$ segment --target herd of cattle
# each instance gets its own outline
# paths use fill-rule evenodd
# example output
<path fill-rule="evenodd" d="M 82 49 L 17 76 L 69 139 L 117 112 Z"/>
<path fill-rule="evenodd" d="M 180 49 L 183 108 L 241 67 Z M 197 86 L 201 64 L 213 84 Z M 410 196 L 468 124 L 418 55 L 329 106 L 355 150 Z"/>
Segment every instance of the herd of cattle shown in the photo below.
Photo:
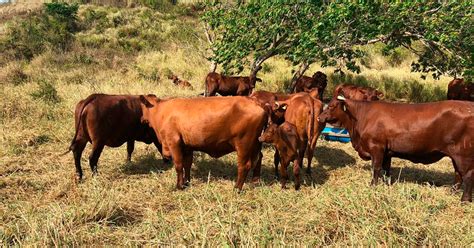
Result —
<path fill-rule="evenodd" d="M 204 152 L 216 158 L 235 151 L 237 155 L 238 171 L 236 186 L 240 191 L 251 169 L 253 181 L 259 181 L 262 157 L 262 142 L 273 144 L 275 148 L 274 161 L 276 176 L 280 178 L 283 189 L 288 179 L 287 167 L 292 162 L 296 190 L 300 188 L 300 171 L 305 155 L 308 161 L 306 172 L 311 174 L 311 163 L 318 138 L 327 122 L 348 129 L 353 147 L 362 159 L 372 161 L 373 171 L 372 184 L 377 184 L 383 172 L 389 177 L 392 156 L 418 163 L 433 163 L 446 156 L 451 157 L 456 176 L 455 188 L 459 189 L 464 182 L 465 186 L 461 201 L 472 201 L 472 189 L 474 181 L 474 102 L 454 100 L 417 104 L 398 103 L 382 101 L 383 93 L 370 87 L 360 87 L 352 85 L 340 85 L 335 88 L 327 108 L 323 109 L 323 94 L 328 82 L 325 73 L 317 72 L 311 77 L 303 76 L 297 81 L 294 93 L 289 94 L 260 91 L 253 92 L 256 82 L 261 80 L 255 77 L 231 77 L 213 73 L 207 74 L 205 97 L 161 99 L 154 95 L 116 95 L 94 94 L 79 102 L 75 110 L 75 133 L 68 151 L 73 151 L 77 179 L 82 181 L 81 156 L 87 143 L 92 143 L 92 150 L 89 161 L 93 174 L 97 174 L 97 163 L 104 146 L 117 147 L 127 143 L 127 160 L 131 160 L 135 140 L 155 144 L 165 161 L 173 161 L 177 174 L 177 188 L 182 189 L 189 184 L 194 151 Z M 474 100 L 474 90 L 472 84 L 467 84 L 461 79 L 455 79 L 449 84 L 448 99 Z M 178 85 L 191 86 L 172 75 L 173 82 Z M 216 93 L 230 97 L 215 97 Z"/>

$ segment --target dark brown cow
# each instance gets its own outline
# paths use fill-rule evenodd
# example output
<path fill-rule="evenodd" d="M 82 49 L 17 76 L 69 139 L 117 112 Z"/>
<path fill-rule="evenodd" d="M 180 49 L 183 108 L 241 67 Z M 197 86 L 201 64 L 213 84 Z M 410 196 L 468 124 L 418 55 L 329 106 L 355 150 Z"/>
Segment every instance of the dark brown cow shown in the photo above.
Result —
<path fill-rule="evenodd" d="M 127 95 L 117 95 L 93 94 L 81 101 L 76 105 L 75 114 L 75 133 L 68 151 L 73 151 L 76 171 L 77 180 L 82 180 L 81 156 L 88 141 L 92 143 L 92 151 L 89 160 L 90 166 L 93 174 L 97 174 L 97 163 L 104 146 L 118 147 L 127 142 L 127 161 L 131 161 L 131 155 L 134 149 L 134 141 L 141 141 L 147 144 L 154 143 L 161 153 L 161 147 L 152 129 L 141 123 L 142 112 L 141 103 L 139 96 Z"/>
<path fill-rule="evenodd" d="M 474 103 L 462 101 L 446 101 L 418 104 L 389 103 L 378 101 L 371 102 L 350 100 L 338 96 L 339 100 L 333 97 L 328 107 L 320 116 L 321 121 L 331 123 L 340 121 L 349 132 L 353 146 L 361 158 L 367 160 L 372 160 L 374 174 L 372 184 L 377 184 L 383 168 L 389 176 L 392 157 L 407 159 L 413 162 L 428 164 L 433 163 L 446 156 L 452 159 L 455 171 L 466 185 L 461 201 L 472 201 L 472 188 L 474 180 Z"/>
<path fill-rule="evenodd" d="M 280 168 L 280 172 L 282 177 L 281 184 L 282 182 L 282 188 L 286 188 L 286 181 L 288 177 L 287 170 L 288 165 L 292 161 L 296 161 L 298 157 L 298 149 L 304 145 L 300 139 L 297 132 L 296 126 L 288 122 L 285 122 L 279 126 L 273 123 L 268 127 L 260 137 L 259 141 L 273 144 L 278 152 L 281 159 L 282 164 Z M 293 167 L 295 178 L 299 173 L 299 168 L 296 166 Z"/>
<path fill-rule="evenodd" d="M 299 78 L 296 83 L 294 92 L 310 92 L 312 88 L 317 88 L 319 96 L 316 98 L 323 101 L 323 94 L 325 89 L 327 85 L 327 76 L 323 73 L 319 71 L 317 71 L 312 77 L 304 76 L 304 75 Z"/>
<path fill-rule="evenodd" d="M 460 78 L 456 78 L 450 82 L 448 86 L 447 97 L 448 100 L 459 100 L 474 101 L 474 83 L 470 83 L 464 82 L 464 79 Z"/>
<path fill-rule="evenodd" d="M 242 76 L 225 76 L 214 72 L 212 72 L 207 75 L 205 83 L 206 85 L 206 89 L 205 96 L 214 96 L 218 93 L 222 96 L 246 96 L 250 95 L 255 87 L 255 83 L 258 81 L 261 82 L 262 80 L 252 75 L 248 77 Z"/>
<path fill-rule="evenodd" d="M 298 148 L 298 156 L 294 161 L 295 189 L 299 189 L 300 185 L 299 169 L 302 168 L 304 155 L 306 154 L 308 162 L 307 173 L 311 174 L 311 163 L 316 145 L 317 138 L 324 127 L 323 124 L 318 122 L 317 119 L 323 108 L 323 105 L 321 101 L 312 97 L 306 93 L 299 93 L 284 101 L 276 101 L 272 112 L 285 110 L 284 119 L 285 121 L 294 125 L 299 138 L 302 142 Z M 279 154 L 276 152 L 274 157 L 275 169 L 275 174 L 278 175 Z M 285 183 L 288 178 L 282 178 L 282 187 Z"/>
<path fill-rule="evenodd" d="M 271 108 L 275 103 L 277 101 L 281 101 L 289 99 L 292 95 L 281 93 L 276 93 L 265 91 L 261 90 L 263 91 L 259 91 L 253 92 L 250 96 L 250 97 L 256 99 L 258 103 L 262 106 L 268 106 L 269 108 L 269 114 L 272 123 L 280 124 L 284 122 L 284 115 L 285 111 L 278 111 L 272 112 Z"/>
<path fill-rule="evenodd" d="M 383 93 L 373 88 L 369 87 L 364 87 L 347 84 L 341 84 L 336 87 L 333 94 L 333 98 L 337 97 L 337 96 L 341 95 L 348 99 L 363 101 L 376 101 L 381 99 L 384 95 Z"/>
<path fill-rule="evenodd" d="M 192 90 L 193 90 L 193 88 L 191 84 L 187 81 L 179 79 L 176 75 L 171 75 L 167 78 L 170 79 L 171 79 L 173 83 L 174 84 L 182 88 L 188 88 Z"/>
<path fill-rule="evenodd" d="M 238 173 L 236 187 L 241 190 L 249 170 L 254 167 L 253 176 L 255 180 L 259 179 L 261 162 L 261 145 L 258 138 L 267 122 L 267 113 L 255 100 L 248 97 L 213 97 L 205 98 L 160 100 L 155 96 L 139 96 L 142 102 L 143 120 L 153 128 L 162 145 L 163 157 L 172 157 L 177 173 L 177 188 L 182 189 L 190 180 L 190 170 L 193 159 L 193 151 L 202 151 L 216 158 L 232 152 L 236 150 L 238 159 Z"/>

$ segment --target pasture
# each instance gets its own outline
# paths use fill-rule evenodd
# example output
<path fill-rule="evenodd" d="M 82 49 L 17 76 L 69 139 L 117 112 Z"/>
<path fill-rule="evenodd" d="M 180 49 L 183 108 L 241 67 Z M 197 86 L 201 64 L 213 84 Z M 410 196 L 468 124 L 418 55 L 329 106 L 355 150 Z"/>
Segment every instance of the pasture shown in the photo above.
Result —
<path fill-rule="evenodd" d="M 92 177 L 88 165 L 89 143 L 83 155 L 84 183 L 74 183 L 74 161 L 71 153 L 63 156 L 74 134 L 74 107 L 77 102 L 92 93 L 125 94 L 153 93 L 160 97 L 195 97 L 204 91 L 204 79 L 210 65 L 204 56 L 207 44 L 197 16 L 190 12 L 191 5 L 179 6 L 169 12 L 153 11 L 145 7 L 133 8 L 101 7 L 81 4 L 78 14 L 81 30 L 75 34 L 75 40 L 68 52 L 58 52 L 50 46 L 28 60 L 15 59 L 0 53 L 0 239 L 0 246 L 22 245 L 27 246 L 139 246 L 323 246 L 443 246 L 466 247 L 474 245 L 474 204 L 460 204 L 461 192 L 451 192 L 455 172 L 450 160 L 446 158 L 432 165 L 415 164 L 405 160 L 393 159 L 392 185 L 369 186 L 372 174 L 370 161 L 362 161 L 350 144 L 319 140 L 314 157 L 312 176 L 305 176 L 300 191 L 293 190 L 291 175 L 288 190 L 282 190 L 278 181 L 273 176 L 273 147 L 265 146 L 263 150 L 262 181 L 253 185 L 248 178 L 241 194 L 233 189 L 237 173 L 235 152 L 218 159 L 195 151 L 191 175 L 191 186 L 183 191 L 175 190 L 176 173 L 172 165 L 164 164 L 154 146 L 137 142 L 131 163 L 126 162 L 126 144 L 119 148 L 105 148 L 100 158 L 97 177 Z M 443 100 L 450 77 L 420 79 L 420 74 L 410 72 L 411 55 L 401 48 L 395 57 L 381 56 L 381 46 L 373 45 L 364 48 L 369 55 L 362 63 L 363 67 L 361 74 L 346 73 L 345 77 L 334 73 L 334 68 L 313 64 L 306 74 L 320 70 L 328 74 L 329 84 L 326 97 L 338 83 L 351 83 L 376 87 L 383 91 L 387 99 L 417 102 Z M 256 88 L 281 92 L 290 81 L 292 65 L 278 56 L 267 61 L 258 75 L 263 81 Z M 190 81 L 194 90 L 177 88 L 167 77 L 171 73 Z M 0 38 L 6 38 L 7 27 L 18 20 L 12 17 L 0 21 Z"/>

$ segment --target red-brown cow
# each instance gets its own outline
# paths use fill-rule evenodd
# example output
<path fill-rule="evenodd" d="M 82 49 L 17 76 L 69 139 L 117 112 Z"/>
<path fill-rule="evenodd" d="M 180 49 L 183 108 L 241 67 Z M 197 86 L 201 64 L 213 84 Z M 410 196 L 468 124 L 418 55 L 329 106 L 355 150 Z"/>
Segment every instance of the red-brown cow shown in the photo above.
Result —
<path fill-rule="evenodd" d="M 255 181 L 260 175 L 261 157 L 261 145 L 258 138 L 267 122 L 267 113 L 255 100 L 248 97 L 213 97 L 205 98 L 160 100 L 155 95 L 139 96 L 142 102 L 143 120 L 153 128 L 162 145 L 163 157 L 172 157 L 177 173 L 177 188 L 182 189 L 190 180 L 190 170 L 193 159 L 193 151 L 202 151 L 215 158 L 220 157 L 236 150 L 238 159 L 238 174 L 235 188 L 241 190 L 249 170 L 254 166 L 253 175 Z"/>
<path fill-rule="evenodd" d="M 117 95 L 93 94 L 81 101 L 76 105 L 75 114 L 75 133 L 68 151 L 73 151 L 76 170 L 76 180 L 82 180 L 81 156 L 88 141 L 92 143 L 92 151 L 89 160 L 90 166 L 93 174 L 97 174 L 97 163 L 104 146 L 118 147 L 127 142 L 127 161 L 131 161 L 131 155 L 134 149 L 134 141 L 141 141 L 147 144 L 154 143 L 161 153 L 161 147 L 152 129 L 141 123 L 142 111 L 139 96 L 127 95 Z"/>
<path fill-rule="evenodd" d="M 459 100 L 474 101 L 474 83 L 468 83 L 463 81 L 465 80 L 460 78 L 456 78 L 450 82 L 448 86 L 447 97 L 448 100 Z"/>
<path fill-rule="evenodd" d="M 173 84 L 182 88 L 188 88 L 192 90 L 193 90 L 193 88 L 191 84 L 187 81 L 179 79 L 176 75 L 172 75 L 168 76 L 168 79 L 172 80 Z"/>
<path fill-rule="evenodd" d="M 289 99 L 292 95 L 281 93 L 276 93 L 265 91 L 261 90 L 263 91 L 259 91 L 253 92 L 250 96 L 250 97 L 256 99 L 259 104 L 264 107 L 268 107 L 269 116 L 272 123 L 280 124 L 284 122 L 284 115 L 285 111 L 278 111 L 272 112 L 271 108 L 275 103 L 277 101 L 281 101 Z"/>
<path fill-rule="evenodd" d="M 347 84 L 341 84 L 336 87 L 333 94 L 333 98 L 337 97 L 337 96 L 341 95 L 348 99 L 363 101 L 376 101 L 381 99 L 384 95 L 383 93 L 373 88 L 369 87 L 364 87 Z"/>
<path fill-rule="evenodd" d="M 287 170 L 288 165 L 291 161 L 295 161 L 298 157 L 298 149 L 304 145 L 300 139 L 297 132 L 296 126 L 288 122 L 285 122 L 279 126 L 277 124 L 273 123 L 269 126 L 259 138 L 259 141 L 273 144 L 278 152 L 281 159 L 282 164 L 280 168 L 280 172 L 282 176 L 282 188 L 286 188 L 286 181 L 288 177 Z M 299 173 L 297 166 L 293 167 L 295 177 Z"/>
<path fill-rule="evenodd" d="M 294 162 L 295 189 L 299 189 L 300 185 L 299 169 L 302 168 L 304 155 L 306 154 L 308 162 L 307 173 L 311 174 L 311 163 L 316 145 L 317 139 L 320 133 L 324 127 L 323 124 L 318 122 L 317 119 L 323 108 L 323 105 L 321 101 L 312 97 L 306 93 L 299 93 L 284 101 L 276 101 L 272 111 L 285 111 L 284 118 L 285 121 L 294 125 L 299 138 L 302 142 L 298 148 L 298 155 Z M 275 173 L 278 177 L 278 171 L 279 155 L 276 151 L 274 159 L 275 167 Z M 287 179 L 283 177 L 282 179 L 282 186 L 284 185 Z"/>
<path fill-rule="evenodd" d="M 255 83 L 258 81 L 261 82 L 262 80 L 252 75 L 248 77 L 242 76 L 226 76 L 213 72 L 212 72 L 207 75 L 205 83 L 206 87 L 205 96 L 215 96 L 217 92 L 222 96 L 246 96 L 250 95 L 255 87 Z"/>
<path fill-rule="evenodd" d="M 474 103 L 462 101 L 446 101 L 418 104 L 389 103 L 378 101 L 371 102 L 365 101 L 355 101 L 339 97 L 332 99 L 328 107 L 320 116 L 321 121 L 330 123 L 340 122 L 349 132 L 352 144 L 362 159 L 371 160 L 374 172 L 372 184 L 376 184 L 380 178 L 382 168 L 389 174 L 392 157 L 407 159 L 413 162 L 428 164 L 433 163 L 446 156 L 452 159 L 455 171 L 466 185 L 461 201 L 472 201 L 472 188 L 474 180 Z"/>
<path fill-rule="evenodd" d="M 325 89 L 327 85 L 327 76 L 323 73 L 319 71 L 317 71 L 312 77 L 304 76 L 304 75 L 299 78 L 296 83 L 294 92 L 310 92 L 312 88 L 317 88 L 318 90 L 318 97 L 315 97 L 318 99 L 322 101 L 323 99 L 323 94 Z"/>

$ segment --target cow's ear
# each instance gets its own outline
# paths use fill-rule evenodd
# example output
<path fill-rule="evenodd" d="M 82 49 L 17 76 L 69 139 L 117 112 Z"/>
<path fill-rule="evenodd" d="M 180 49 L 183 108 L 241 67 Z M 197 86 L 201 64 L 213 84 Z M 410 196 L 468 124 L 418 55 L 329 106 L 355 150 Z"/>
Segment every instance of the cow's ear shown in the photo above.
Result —
<path fill-rule="evenodd" d="M 141 95 L 139 97 L 142 104 L 143 104 L 148 108 L 150 108 L 154 106 L 147 100 L 145 96 Z"/>
<path fill-rule="evenodd" d="M 346 99 L 344 96 L 340 95 L 339 96 L 338 94 L 337 99 L 341 101 L 345 101 Z"/>
<path fill-rule="evenodd" d="M 380 98 L 384 97 L 384 93 L 379 91 L 377 91 L 377 96 Z"/>

